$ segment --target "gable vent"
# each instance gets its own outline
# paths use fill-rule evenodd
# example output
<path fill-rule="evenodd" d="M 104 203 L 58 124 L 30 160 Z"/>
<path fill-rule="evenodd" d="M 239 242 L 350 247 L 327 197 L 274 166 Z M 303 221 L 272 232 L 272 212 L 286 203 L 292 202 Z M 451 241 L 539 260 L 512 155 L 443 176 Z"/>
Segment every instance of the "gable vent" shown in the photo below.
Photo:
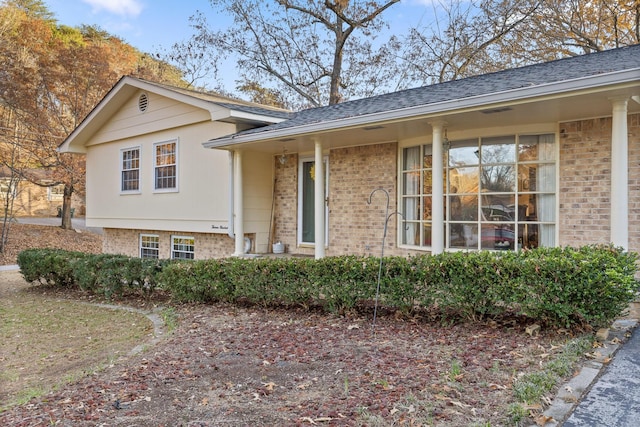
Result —
<path fill-rule="evenodd" d="M 142 93 L 139 97 L 138 102 L 138 108 L 140 112 L 144 112 L 147 110 L 149 101 L 148 97 L 146 93 Z"/>

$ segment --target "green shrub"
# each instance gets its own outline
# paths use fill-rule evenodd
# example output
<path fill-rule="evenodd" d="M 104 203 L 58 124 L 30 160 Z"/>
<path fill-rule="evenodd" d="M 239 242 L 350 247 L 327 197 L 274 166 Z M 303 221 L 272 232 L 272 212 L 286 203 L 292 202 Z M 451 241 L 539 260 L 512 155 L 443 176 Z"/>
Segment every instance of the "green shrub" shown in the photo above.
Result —
<path fill-rule="evenodd" d="M 545 248 L 525 252 L 522 256 L 522 277 L 521 306 L 523 314 L 559 327 L 569 327 L 574 324 L 586 323 L 596 326 L 602 326 L 611 322 L 625 309 L 635 296 L 638 289 L 638 284 L 634 277 L 636 269 L 637 254 L 611 246 L 598 245 L 579 248 Z"/>
<path fill-rule="evenodd" d="M 74 285 L 73 266 L 76 261 L 86 256 L 84 253 L 67 251 L 56 249 L 29 249 L 21 252 L 18 256 L 17 261 L 21 272 L 25 280 L 30 283 L 37 282 L 41 284 L 54 286 L 67 287 Z"/>
<path fill-rule="evenodd" d="M 174 262 L 166 265 L 159 274 L 158 280 L 178 301 L 211 303 L 216 302 L 231 302 L 234 297 L 234 283 L 228 280 L 225 273 L 227 265 L 233 260 L 207 260 Z"/>
<path fill-rule="evenodd" d="M 120 255 L 92 255 L 48 249 L 28 250 L 20 254 L 19 263 L 25 280 L 62 286 L 76 285 L 85 290 L 111 297 L 133 291 L 148 297 L 160 283 L 178 300 L 197 302 L 240 302 L 265 306 L 318 306 L 328 311 L 341 313 L 355 309 L 369 308 L 379 289 L 379 305 L 409 313 L 419 307 L 449 320 L 471 320 L 511 315 L 526 316 L 537 322 L 556 327 L 570 327 L 583 324 L 604 325 L 614 320 L 636 295 L 638 284 L 635 278 L 637 255 L 612 246 L 588 246 L 581 248 L 544 248 L 514 252 L 457 252 L 409 257 L 385 257 L 381 262 L 379 258 L 355 256 L 326 257 L 319 260 L 301 258 L 227 259 L 177 262 L 132 258 Z"/>

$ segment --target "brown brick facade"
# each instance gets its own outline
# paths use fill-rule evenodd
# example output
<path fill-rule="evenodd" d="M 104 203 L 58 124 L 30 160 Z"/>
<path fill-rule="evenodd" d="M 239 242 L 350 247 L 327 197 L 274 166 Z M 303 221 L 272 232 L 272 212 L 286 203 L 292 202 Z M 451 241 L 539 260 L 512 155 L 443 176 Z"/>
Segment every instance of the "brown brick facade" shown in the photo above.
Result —
<path fill-rule="evenodd" d="M 167 259 L 171 257 L 171 237 L 174 235 L 193 237 L 195 242 L 195 259 L 200 259 L 217 258 L 229 256 L 234 253 L 234 240 L 225 234 L 191 233 L 141 230 L 119 229 L 107 228 L 103 230 L 104 235 L 103 244 L 103 252 L 108 253 L 121 254 L 133 257 L 139 257 L 139 240 L 140 234 L 159 235 L 159 256 L 163 259 Z"/>
<path fill-rule="evenodd" d="M 329 238 L 326 255 L 331 256 L 348 254 L 367 255 L 379 255 L 381 248 L 385 219 L 386 196 L 380 190 L 374 194 L 371 206 L 367 204 L 370 195 L 373 190 L 382 188 L 388 191 L 390 196 L 389 213 L 396 211 L 397 177 L 397 143 L 387 143 L 383 144 L 344 148 L 331 150 L 329 155 Z M 297 155 L 288 155 L 286 163 L 282 164 L 277 156 L 275 166 L 276 179 L 274 209 L 274 242 L 280 241 L 285 244 L 287 252 L 295 254 L 313 255 L 314 251 L 312 247 L 298 247 L 297 242 L 298 194 L 298 166 Z M 386 240 L 385 255 L 407 255 L 414 252 L 396 248 L 396 217 L 391 217 Z"/>
<path fill-rule="evenodd" d="M 371 206 L 366 203 L 372 191 L 381 188 L 387 190 L 390 196 L 389 213 L 396 211 L 398 154 L 397 142 L 373 145 L 334 149 L 329 152 L 329 236 L 326 256 L 350 254 L 363 255 L 379 255 L 384 230 L 386 197 L 382 191 L 375 192 Z M 560 247 L 610 242 L 611 118 L 598 118 L 559 124 L 559 186 L 558 191 L 559 217 L 557 222 Z M 297 245 L 298 210 L 298 155 L 286 155 L 286 162 L 281 162 L 280 156 L 274 156 L 275 168 L 274 210 L 271 241 L 284 243 L 288 254 L 313 255 L 313 247 L 301 247 Z M 631 250 L 640 251 L 640 113 L 628 117 L 629 153 L 629 245 Z M 163 258 L 170 257 L 171 232 L 105 229 L 104 252 L 138 256 L 139 233 L 156 234 L 160 236 L 160 253 Z M 194 233 L 197 259 L 230 256 L 234 251 L 234 241 L 226 235 Z M 385 254 L 405 256 L 425 251 L 397 249 L 396 217 L 391 217 L 387 234 Z"/>
<path fill-rule="evenodd" d="M 386 199 L 384 192 L 378 190 L 373 196 L 371 205 L 367 204 L 371 192 L 376 189 L 385 189 L 390 195 L 389 213 L 396 211 L 397 159 L 397 143 L 354 147 L 332 150 L 330 154 L 329 209 L 329 242 L 327 255 L 355 254 L 362 255 L 379 254 L 384 230 Z M 392 217 L 389 223 L 385 251 L 392 253 L 396 246 L 396 218 Z"/>
<path fill-rule="evenodd" d="M 610 242 L 611 141 L 612 127 L 611 118 L 599 118 L 560 124 L 559 197 L 559 246 L 579 246 L 589 244 Z M 629 115 L 628 122 L 629 149 L 629 249 L 636 251 L 640 249 L 640 165 L 640 115 Z"/>

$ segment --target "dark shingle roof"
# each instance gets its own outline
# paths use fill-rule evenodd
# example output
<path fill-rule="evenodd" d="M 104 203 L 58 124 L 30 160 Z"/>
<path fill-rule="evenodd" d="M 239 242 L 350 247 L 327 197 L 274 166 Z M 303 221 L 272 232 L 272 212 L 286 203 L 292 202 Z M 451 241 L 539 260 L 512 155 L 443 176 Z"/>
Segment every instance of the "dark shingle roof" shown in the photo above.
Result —
<path fill-rule="evenodd" d="M 242 132 L 237 135 L 244 135 L 305 125 L 413 107 L 524 88 L 565 81 L 602 74 L 632 69 L 640 67 L 640 44 L 631 46 L 574 57 L 486 74 L 453 81 L 405 90 L 324 107 L 308 109 L 292 114 L 291 119 L 275 124 Z"/>

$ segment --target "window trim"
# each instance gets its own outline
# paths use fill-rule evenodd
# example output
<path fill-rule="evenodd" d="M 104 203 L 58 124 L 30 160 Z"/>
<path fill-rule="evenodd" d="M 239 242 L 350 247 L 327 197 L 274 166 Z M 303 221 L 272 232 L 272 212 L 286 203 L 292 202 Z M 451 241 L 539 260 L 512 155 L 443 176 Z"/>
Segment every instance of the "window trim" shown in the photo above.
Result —
<path fill-rule="evenodd" d="M 51 186 L 47 187 L 47 197 L 48 201 L 62 201 L 64 198 L 64 184 L 58 184 Z M 58 193 L 54 193 L 52 190 L 56 187 L 62 187 L 62 192 Z"/>
<path fill-rule="evenodd" d="M 183 235 L 171 235 L 171 259 L 181 259 L 179 260 L 187 259 L 187 260 L 191 259 L 195 259 L 195 239 L 193 236 Z M 176 251 L 175 249 L 176 239 L 190 239 L 192 242 L 193 251 Z M 184 258 L 175 256 L 176 253 L 188 253 L 192 254 L 192 258 Z"/>
<path fill-rule="evenodd" d="M 120 194 L 140 194 L 142 181 L 141 180 L 141 171 L 142 149 L 141 144 L 136 146 L 128 147 L 120 149 L 119 163 L 120 167 L 120 178 L 119 182 L 120 186 Z M 124 185 L 123 176 L 124 171 L 130 171 L 137 170 L 134 168 L 124 170 L 124 153 L 127 152 L 133 151 L 138 150 L 138 168 L 137 166 L 138 174 L 138 189 L 128 190 L 123 189 Z"/>
<path fill-rule="evenodd" d="M 497 132 L 474 132 L 473 130 L 462 132 L 460 136 L 450 138 L 452 142 L 470 139 L 477 139 L 480 145 L 482 140 L 495 137 L 514 136 L 516 148 L 522 137 L 533 136 L 552 135 L 554 144 L 553 151 L 554 157 L 552 161 L 520 161 L 516 158 L 513 164 L 517 169 L 520 164 L 542 163 L 552 164 L 554 168 L 555 181 L 553 182 L 554 210 L 554 221 L 537 221 L 536 224 L 554 225 L 553 235 L 555 248 L 559 245 L 560 227 L 560 205 L 559 201 L 560 195 L 560 147 L 559 132 L 557 126 L 527 127 L 520 131 L 515 127 L 506 127 Z M 433 142 L 431 139 L 421 142 L 412 141 L 398 144 L 397 166 L 397 195 L 396 208 L 398 213 L 403 213 L 403 203 L 405 199 L 403 177 L 404 169 L 404 150 L 415 147 L 432 146 Z M 403 243 L 403 236 L 405 221 L 402 215 L 398 215 L 396 222 L 396 243 L 398 248 L 428 252 L 432 250 L 432 246 L 424 244 L 414 245 Z M 483 249 L 479 243 L 477 247 L 469 248 L 449 247 L 448 224 L 452 221 L 449 217 L 449 205 L 445 202 L 446 210 L 443 226 L 445 226 L 445 235 L 444 250 L 452 252 L 474 250 L 498 250 L 496 249 Z M 446 170 L 450 167 L 445 163 L 444 186 L 448 189 L 450 184 Z M 531 194 L 526 190 L 519 190 L 517 186 L 513 194 L 516 198 L 522 194 Z M 522 223 L 519 218 L 512 221 L 513 226 L 517 228 Z M 414 221 L 419 227 L 423 226 L 425 219 L 421 218 Z M 424 184 L 421 176 L 419 186 L 421 190 Z M 425 194 L 421 193 L 415 197 L 423 198 Z M 449 194 L 446 189 L 444 195 L 446 198 Z M 516 243 L 513 250 L 518 250 Z M 445 162 L 447 148 L 445 146 Z M 483 221 L 478 220 L 478 225 Z M 421 170 L 425 169 L 422 165 Z"/>
<path fill-rule="evenodd" d="M 139 257 L 145 259 L 159 259 L 160 255 L 160 236 L 156 234 L 144 233 L 140 233 L 139 238 Z M 150 237 L 157 239 L 158 248 L 147 247 L 143 247 L 143 238 Z M 157 256 L 155 257 L 143 256 L 143 250 L 156 250 Z"/>
<path fill-rule="evenodd" d="M 176 138 L 166 140 L 153 143 L 153 166 L 151 175 L 153 192 L 156 193 L 172 193 L 179 192 L 179 139 Z M 172 166 L 170 165 L 158 165 L 157 161 L 158 157 L 156 153 L 156 148 L 160 145 L 167 145 L 170 144 L 175 144 L 174 156 L 175 158 L 173 165 L 175 169 L 174 179 L 175 181 L 175 186 L 166 188 L 157 188 L 156 172 L 158 167 L 167 166 Z"/>

